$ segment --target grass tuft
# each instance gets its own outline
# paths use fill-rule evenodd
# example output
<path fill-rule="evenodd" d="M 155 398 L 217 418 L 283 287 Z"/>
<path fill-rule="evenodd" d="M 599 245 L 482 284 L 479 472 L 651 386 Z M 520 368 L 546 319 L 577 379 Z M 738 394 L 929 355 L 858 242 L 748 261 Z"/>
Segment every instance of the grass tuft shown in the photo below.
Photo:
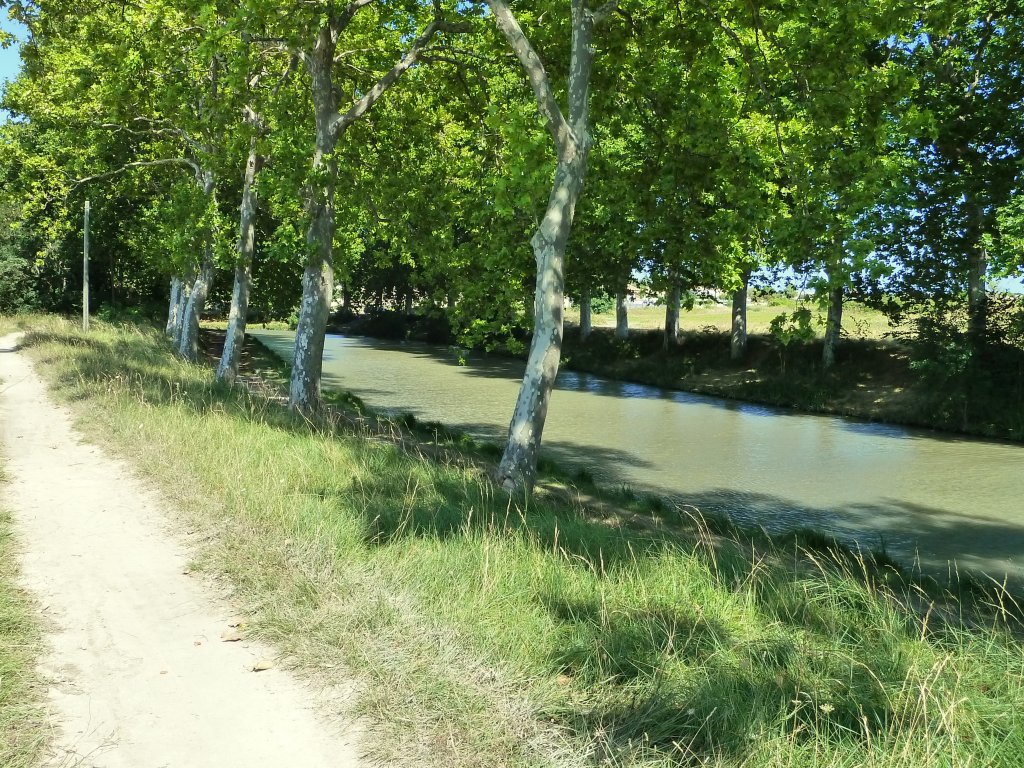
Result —
<path fill-rule="evenodd" d="M 32 768 L 41 758 L 47 735 L 40 703 L 43 689 L 36 673 L 36 664 L 41 648 L 41 637 L 32 602 L 18 586 L 18 571 L 11 529 L 12 522 L 9 512 L 0 511 L 0 764 L 6 768 Z"/>

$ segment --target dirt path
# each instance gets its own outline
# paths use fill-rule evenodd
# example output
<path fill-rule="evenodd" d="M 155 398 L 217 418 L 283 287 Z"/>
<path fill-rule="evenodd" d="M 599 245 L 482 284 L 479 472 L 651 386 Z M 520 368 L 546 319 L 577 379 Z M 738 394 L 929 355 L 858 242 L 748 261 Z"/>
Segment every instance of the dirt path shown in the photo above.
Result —
<path fill-rule="evenodd" d="M 8 477 L 3 503 L 12 511 L 21 547 L 25 585 L 37 596 L 49 624 L 51 653 L 42 661 L 56 732 L 48 765 L 90 768 L 270 768 L 343 767 L 359 765 L 355 728 L 342 735 L 314 714 L 319 695 L 279 669 L 252 672 L 255 661 L 274 657 L 271 650 L 248 642 L 223 642 L 220 637 L 230 624 L 231 609 L 211 597 L 195 579 L 186 575 L 188 555 L 172 534 L 157 497 L 132 476 L 126 465 L 86 442 L 73 429 L 68 411 L 52 403 L 26 358 L 14 350 L 15 337 L 0 339 L 0 423 Z"/>

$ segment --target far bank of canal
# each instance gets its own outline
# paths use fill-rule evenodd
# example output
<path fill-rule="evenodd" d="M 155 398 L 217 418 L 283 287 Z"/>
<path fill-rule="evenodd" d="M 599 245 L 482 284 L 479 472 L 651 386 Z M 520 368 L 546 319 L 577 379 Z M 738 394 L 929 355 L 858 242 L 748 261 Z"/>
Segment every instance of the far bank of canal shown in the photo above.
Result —
<path fill-rule="evenodd" d="M 559 376 L 545 431 L 544 450 L 560 463 L 588 468 L 599 481 L 652 491 L 707 512 L 724 512 L 740 522 L 759 524 L 772 531 L 811 527 L 874 548 L 883 547 L 894 557 L 944 571 L 952 561 L 999 579 L 1005 574 L 1024 579 L 1024 447 L 908 428 L 790 412 L 563 371 Z M 493 441 L 503 439 L 522 377 L 521 362 L 472 356 L 461 366 L 457 355 L 444 348 L 331 335 L 325 345 L 323 386 L 353 392 L 374 409 L 415 415 L 419 420 L 436 421 Z M 294 333 L 256 329 L 251 334 L 286 359 L 290 359 Z"/>

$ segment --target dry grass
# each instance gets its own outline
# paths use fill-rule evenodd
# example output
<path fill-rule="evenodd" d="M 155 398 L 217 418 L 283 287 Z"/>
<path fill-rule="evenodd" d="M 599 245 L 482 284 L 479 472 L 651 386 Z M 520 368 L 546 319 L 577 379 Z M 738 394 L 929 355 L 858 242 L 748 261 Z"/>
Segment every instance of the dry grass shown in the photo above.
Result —
<path fill-rule="evenodd" d="M 844 329 L 850 338 L 881 339 L 892 331 L 886 317 L 882 313 L 849 301 L 844 308 Z M 731 330 L 731 307 L 727 304 L 705 304 L 681 313 L 680 328 L 684 331 L 701 331 L 709 329 L 725 332 Z M 753 334 L 768 334 L 770 322 L 781 313 L 790 313 L 799 306 L 795 300 L 779 298 L 769 303 L 752 302 L 748 307 L 748 331 Z M 629 308 L 629 323 L 631 329 L 662 329 L 665 322 L 665 306 L 648 306 Z M 614 311 L 607 313 L 593 315 L 593 326 L 600 328 L 614 328 L 616 320 Z M 824 314 L 813 305 L 806 305 L 814 310 L 814 324 L 819 337 L 823 335 Z M 574 307 L 566 312 L 566 321 L 578 325 L 579 317 L 578 308 Z"/>
<path fill-rule="evenodd" d="M 36 665 L 41 649 L 41 636 L 32 600 L 18 587 L 19 574 L 16 548 L 12 536 L 10 514 L 0 510 L 0 764 L 6 768 L 32 768 L 40 759 L 47 736 L 41 705 L 43 688 L 36 671 Z"/>
<path fill-rule="evenodd" d="M 957 765 L 1017 766 L 1024 751 L 1024 652 L 999 624 L 1009 617 L 994 611 L 992 629 L 976 630 L 940 624 L 905 598 L 913 590 L 895 574 L 828 547 L 816 552 L 781 543 L 767 556 L 743 538 L 711 537 L 700 519 L 665 510 L 673 525 L 613 525 L 592 515 L 584 499 L 562 495 L 520 504 L 497 492 L 471 463 L 435 462 L 358 431 L 326 429 L 300 421 L 266 399 L 215 385 L 209 370 L 176 362 L 158 333 L 100 325 L 87 339 L 59 322 L 46 321 L 29 343 L 57 393 L 76 404 L 92 437 L 123 453 L 159 482 L 202 542 L 198 565 L 230 583 L 260 634 L 276 643 L 293 665 L 320 680 L 357 679 L 362 711 L 377 728 L 376 756 L 392 764 L 458 766 L 753 766 L 923 768 Z"/>

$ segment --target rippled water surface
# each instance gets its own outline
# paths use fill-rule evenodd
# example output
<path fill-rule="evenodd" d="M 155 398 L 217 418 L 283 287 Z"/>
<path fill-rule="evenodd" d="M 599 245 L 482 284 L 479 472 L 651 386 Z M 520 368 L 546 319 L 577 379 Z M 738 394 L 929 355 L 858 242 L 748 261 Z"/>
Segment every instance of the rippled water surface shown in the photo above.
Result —
<path fill-rule="evenodd" d="M 598 480 L 657 491 L 707 511 L 722 511 L 773 530 L 808 526 L 887 550 L 902 559 L 918 558 L 928 568 L 944 568 L 950 560 L 997 575 L 1024 576 L 1024 447 L 826 416 L 804 415 L 564 371 L 559 376 L 545 431 L 545 451 L 559 461 L 589 468 Z M 324 358 L 324 386 L 352 391 L 373 408 L 412 413 L 419 419 L 438 421 L 482 437 L 502 438 L 511 416 L 523 369 L 517 362 L 470 357 L 463 367 L 454 352 L 425 345 L 328 336 Z M 255 330 L 253 334 L 288 360 L 294 336 L 289 332 Z"/>

